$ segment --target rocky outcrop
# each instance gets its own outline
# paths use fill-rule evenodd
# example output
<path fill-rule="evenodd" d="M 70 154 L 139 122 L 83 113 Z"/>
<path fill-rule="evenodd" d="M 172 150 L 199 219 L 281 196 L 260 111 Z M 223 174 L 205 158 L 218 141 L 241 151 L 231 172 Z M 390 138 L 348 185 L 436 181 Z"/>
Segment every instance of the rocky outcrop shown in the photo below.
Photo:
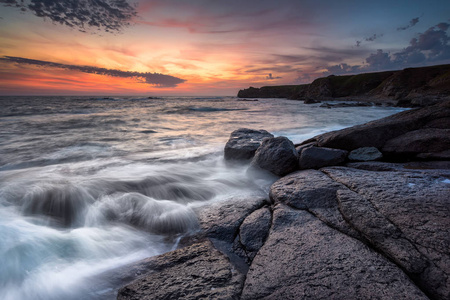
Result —
<path fill-rule="evenodd" d="M 339 165 L 345 161 L 348 155 L 348 151 L 344 150 L 328 148 L 324 147 L 316 147 L 312 146 L 305 149 L 301 152 L 299 160 L 299 169 L 318 169 L 327 166 Z"/>
<path fill-rule="evenodd" d="M 200 230 L 180 240 L 180 246 L 184 248 L 145 260 L 126 271 L 126 281 L 135 280 L 119 290 L 118 299 L 190 299 L 203 298 L 226 299 L 424 299 L 445 300 L 450 298 L 450 161 L 410 161 L 406 162 L 366 161 L 380 157 L 377 149 L 366 147 L 376 145 L 383 153 L 383 157 L 440 158 L 449 151 L 450 102 L 403 112 L 384 119 L 318 136 L 296 147 L 284 137 L 263 139 L 251 164 L 283 176 L 274 182 L 270 189 L 269 198 L 235 198 L 195 208 Z M 340 159 L 326 164 L 345 163 L 346 150 L 352 150 L 350 158 L 361 162 L 348 162 L 342 166 L 327 166 L 318 170 L 310 169 L 295 171 L 300 152 L 300 166 L 319 169 L 323 164 L 307 166 L 308 152 L 329 154 L 341 153 Z M 345 150 L 325 148 L 331 146 Z"/>
<path fill-rule="evenodd" d="M 264 138 L 271 138 L 274 136 L 268 132 L 264 130 L 254 130 L 245 128 L 241 128 L 232 132 L 228 141 L 225 146 L 224 152 L 224 156 L 226 160 L 248 160 L 252 159 L 256 151 Z"/>
<path fill-rule="evenodd" d="M 283 176 L 292 172 L 298 169 L 298 153 L 293 143 L 285 137 L 278 137 L 274 138 L 268 138 L 263 140 L 260 147 L 256 150 L 255 155 L 252 161 L 252 166 L 260 168 L 269 171 L 274 174 L 279 176 Z"/>
<path fill-rule="evenodd" d="M 152 266 L 152 272 L 124 287 L 119 290 L 117 299 L 122 300 L 159 299 L 190 299 L 194 300 L 201 299 L 238 299 L 241 292 L 244 276 L 234 268 L 227 257 L 216 249 L 208 240 L 200 243 L 155 257 L 151 262 Z"/>
<path fill-rule="evenodd" d="M 396 139 L 402 143 L 417 145 L 416 152 L 412 153 L 417 156 L 421 150 L 427 153 L 435 153 L 437 158 L 439 158 L 438 153 L 448 148 L 448 137 L 444 137 L 450 128 L 441 129 L 448 124 L 442 120 L 450 118 L 450 100 L 442 103 L 419 109 L 408 110 L 382 119 L 340 130 L 326 133 L 315 137 L 302 143 L 305 144 L 313 142 L 320 147 L 327 147 L 347 150 L 350 151 L 363 147 L 375 147 L 382 150 L 385 146 L 386 154 L 390 154 L 394 153 L 402 156 L 406 158 L 411 156 L 410 149 L 405 147 L 395 148 L 395 151 L 388 145 L 393 144 L 400 146 Z M 430 130 L 418 131 L 422 129 L 428 129 Z M 439 128 L 434 128 L 434 126 L 439 126 Z M 430 143 L 429 147 L 426 143 Z"/>
<path fill-rule="evenodd" d="M 409 68 L 398 71 L 391 71 L 338 76 L 331 75 L 327 77 L 319 78 L 309 84 L 301 85 L 275 86 L 268 86 L 257 88 L 252 87 L 239 91 L 238 97 L 245 98 L 251 97 L 256 98 L 283 98 L 312 101 L 311 104 L 318 100 L 342 99 L 381 103 L 395 103 L 400 106 L 411 107 L 432 105 L 450 99 L 450 65 L 435 66 L 416 68 Z M 330 108 L 333 106 L 325 106 Z"/>

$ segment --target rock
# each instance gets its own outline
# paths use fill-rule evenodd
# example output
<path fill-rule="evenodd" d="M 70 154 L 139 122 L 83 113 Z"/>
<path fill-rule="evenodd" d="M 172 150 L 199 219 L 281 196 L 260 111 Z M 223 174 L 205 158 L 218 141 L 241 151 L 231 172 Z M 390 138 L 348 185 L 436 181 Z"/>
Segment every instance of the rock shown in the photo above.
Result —
<path fill-rule="evenodd" d="M 303 103 L 306 104 L 313 104 L 322 102 L 320 100 L 310 99 L 305 99 Z"/>
<path fill-rule="evenodd" d="M 404 111 L 388 117 L 364 124 L 351 127 L 336 131 L 325 133 L 308 140 L 302 143 L 317 142 L 318 146 L 349 150 L 349 151 L 363 147 L 375 147 L 381 150 L 387 141 L 412 131 L 420 129 L 436 119 L 450 118 L 450 100 L 439 104 L 419 109 Z"/>
<path fill-rule="evenodd" d="M 329 227 L 306 211 L 293 210 L 281 204 L 275 207 L 273 224 L 268 239 L 255 257 L 247 275 L 241 299 L 394 299 L 428 299 L 425 295 L 416 287 L 404 273 L 388 260 L 362 243 Z"/>
<path fill-rule="evenodd" d="M 278 180 L 271 186 L 269 195 L 271 199 L 275 204 L 282 203 L 294 208 L 308 211 L 328 225 L 346 234 L 356 238 L 361 238 L 361 235 L 350 226 L 343 218 L 339 211 L 336 195 L 338 190 L 344 188 L 342 185 L 334 181 L 322 172 L 315 170 L 305 170 L 292 173 Z"/>
<path fill-rule="evenodd" d="M 422 129 L 411 131 L 395 138 L 388 140 L 383 147 L 382 151 L 391 155 L 413 156 L 413 157 L 423 153 L 433 153 L 435 159 L 445 158 L 435 154 L 447 151 L 450 149 L 450 129 L 426 128 L 427 129 Z"/>
<path fill-rule="evenodd" d="M 300 156 L 301 154 L 301 152 L 305 149 L 313 146 L 317 146 L 317 144 L 313 142 L 311 143 L 300 145 L 295 145 L 296 149 L 299 154 Z"/>
<path fill-rule="evenodd" d="M 228 141 L 225 146 L 224 152 L 224 156 L 226 160 L 250 160 L 254 156 L 255 152 L 261 143 L 264 138 L 271 138 L 274 136 L 268 132 L 264 130 L 256 130 L 241 128 L 232 132 Z"/>
<path fill-rule="evenodd" d="M 382 154 L 377 148 L 373 147 L 362 147 L 351 151 L 348 157 L 349 160 L 358 161 L 371 161 L 380 159 L 384 156 Z"/>
<path fill-rule="evenodd" d="M 250 215 L 254 211 L 263 206 L 266 202 L 266 200 L 262 198 L 256 198 L 242 199 L 238 198 L 236 199 L 230 199 L 225 202 L 218 202 L 206 207 L 204 206 L 196 209 L 197 214 L 202 231 L 205 232 L 208 237 L 221 240 L 231 244 L 234 240 L 239 231 L 239 227 L 246 217 Z"/>
<path fill-rule="evenodd" d="M 210 242 L 206 241 L 205 242 L 197 244 L 152 258 L 153 271 L 149 274 L 120 289 L 118 293 L 117 299 L 122 300 L 155 299 L 238 299 L 242 286 L 245 277 L 232 266 L 227 257 L 214 248 Z"/>
<path fill-rule="evenodd" d="M 308 147 L 302 151 L 300 156 L 299 163 L 299 169 L 317 169 L 322 167 L 336 165 L 340 164 L 344 162 L 347 156 L 348 152 L 344 150 L 328 148 L 322 147 L 323 148 L 315 147 Z"/>
<path fill-rule="evenodd" d="M 450 277 L 448 276 L 450 264 L 450 184 L 450 175 L 448 170 L 407 170 L 390 172 L 380 171 L 376 172 L 339 167 L 321 169 L 334 180 L 351 189 L 338 190 L 337 195 L 340 210 L 346 220 L 367 238 L 372 246 L 389 257 L 399 266 L 428 294 L 437 299 L 450 299 Z"/>
<path fill-rule="evenodd" d="M 257 210 L 252 213 L 245 219 L 240 228 L 239 233 L 238 239 L 233 247 L 239 252 L 238 248 L 242 249 L 242 253 L 247 259 L 247 261 L 251 261 L 254 257 L 259 249 L 261 248 L 265 241 L 269 232 L 272 217 L 270 209 L 267 206 Z"/>
<path fill-rule="evenodd" d="M 270 138 L 264 139 L 259 148 L 258 148 L 252 161 L 252 166 L 267 170 L 278 176 L 283 176 L 292 172 L 298 169 L 298 153 L 293 143 L 287 137 L 277 137 L 275 138 Z"/>

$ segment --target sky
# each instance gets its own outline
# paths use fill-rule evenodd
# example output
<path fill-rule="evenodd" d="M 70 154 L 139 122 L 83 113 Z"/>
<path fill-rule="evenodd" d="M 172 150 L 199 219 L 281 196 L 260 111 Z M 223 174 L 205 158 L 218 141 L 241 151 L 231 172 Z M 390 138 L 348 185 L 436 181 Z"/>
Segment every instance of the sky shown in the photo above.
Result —
<path fill-rule="evenodd" d="M 240 88 L 311 83 L 315 78 L 331 75 L 353 74 L 450 63 L 450 1 L 421 0 L 395 1 L 276 0 L 184 0 L 0 0 L 0 95 L 136 95 L 157 96 L 162 95 L 235 96 Z"/>

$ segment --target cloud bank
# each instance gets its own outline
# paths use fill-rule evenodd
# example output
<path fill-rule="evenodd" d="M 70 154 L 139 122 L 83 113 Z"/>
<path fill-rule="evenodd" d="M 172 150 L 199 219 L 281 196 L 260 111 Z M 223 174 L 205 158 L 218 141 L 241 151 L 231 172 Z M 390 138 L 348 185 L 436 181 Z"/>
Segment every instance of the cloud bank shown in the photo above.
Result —
<path fill-rule="evenodd" d="M 450 62 L 450 38 L 447 32 L 450 27 L 450 24 L 444 22 L 430 28 L 416 37 L 411 39 L 408 46 L 402 50 L 391 54 L 380 49 L 365 58 L 365 65 L 356 65 L 352 66 L 344 63 L 327 67 L 325 74 L 348 74 L 360 72 L 364 72 L 388 70 L 401 69 L 410 66 L 421 66 L 429 64 Z"/>
<path fill-rule="evenodd" d="M 46 67 L 58 68 L 92 74 L 104 75 L 108 76 L 126 78 L 134 78 L 141 81 L 141 82 L 159 87 L 174 87 L 186 81 L 186 80 L 175 77 L 174 76 L 157 73 L 125 71 L 110 69 L 88 66 L 82 66 L 66 64 L 23 58 L 19 57 L 6 56 L 0 57 L 0 61 L 21 64 L 25 64 Z"/>
<path fill-rule="evenodd" d="M 119 32 L 126 26 L 130 25 L 131 20 L 137 15 L 135 7 L 131 5 L 125 0 L 0 0 L 4 6 L 16 7 L 25 12 L 29 11 L 38 17 L 51 20 L 53 23 L 65 25 L 79 30 L 85 32 L 87 27 L 110 32 Z"/>

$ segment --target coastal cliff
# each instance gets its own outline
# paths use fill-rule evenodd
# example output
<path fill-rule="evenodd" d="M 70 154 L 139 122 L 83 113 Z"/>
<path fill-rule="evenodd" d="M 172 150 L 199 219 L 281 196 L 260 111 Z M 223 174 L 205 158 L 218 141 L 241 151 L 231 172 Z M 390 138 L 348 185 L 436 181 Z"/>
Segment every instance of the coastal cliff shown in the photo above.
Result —
<path fill-rule="evenodd" d="M 294 100 L 352 100 L 380 102 L 393 101 L 396 105 L 405 107 L 424 106 L 430 105 L 450 98 L 450 65 L 439 65 L 435 66 L 416 68 L 409 68 L 398 71 L 392 71 L 369 73 L 354 75 L 337 76 L 331 75 L 327 77 L 318 78 L 309 84 L 300 85 L 266 86 L 259 88 L 250 88 L 238 91 L 238 98 L 286 98 Z"/>

